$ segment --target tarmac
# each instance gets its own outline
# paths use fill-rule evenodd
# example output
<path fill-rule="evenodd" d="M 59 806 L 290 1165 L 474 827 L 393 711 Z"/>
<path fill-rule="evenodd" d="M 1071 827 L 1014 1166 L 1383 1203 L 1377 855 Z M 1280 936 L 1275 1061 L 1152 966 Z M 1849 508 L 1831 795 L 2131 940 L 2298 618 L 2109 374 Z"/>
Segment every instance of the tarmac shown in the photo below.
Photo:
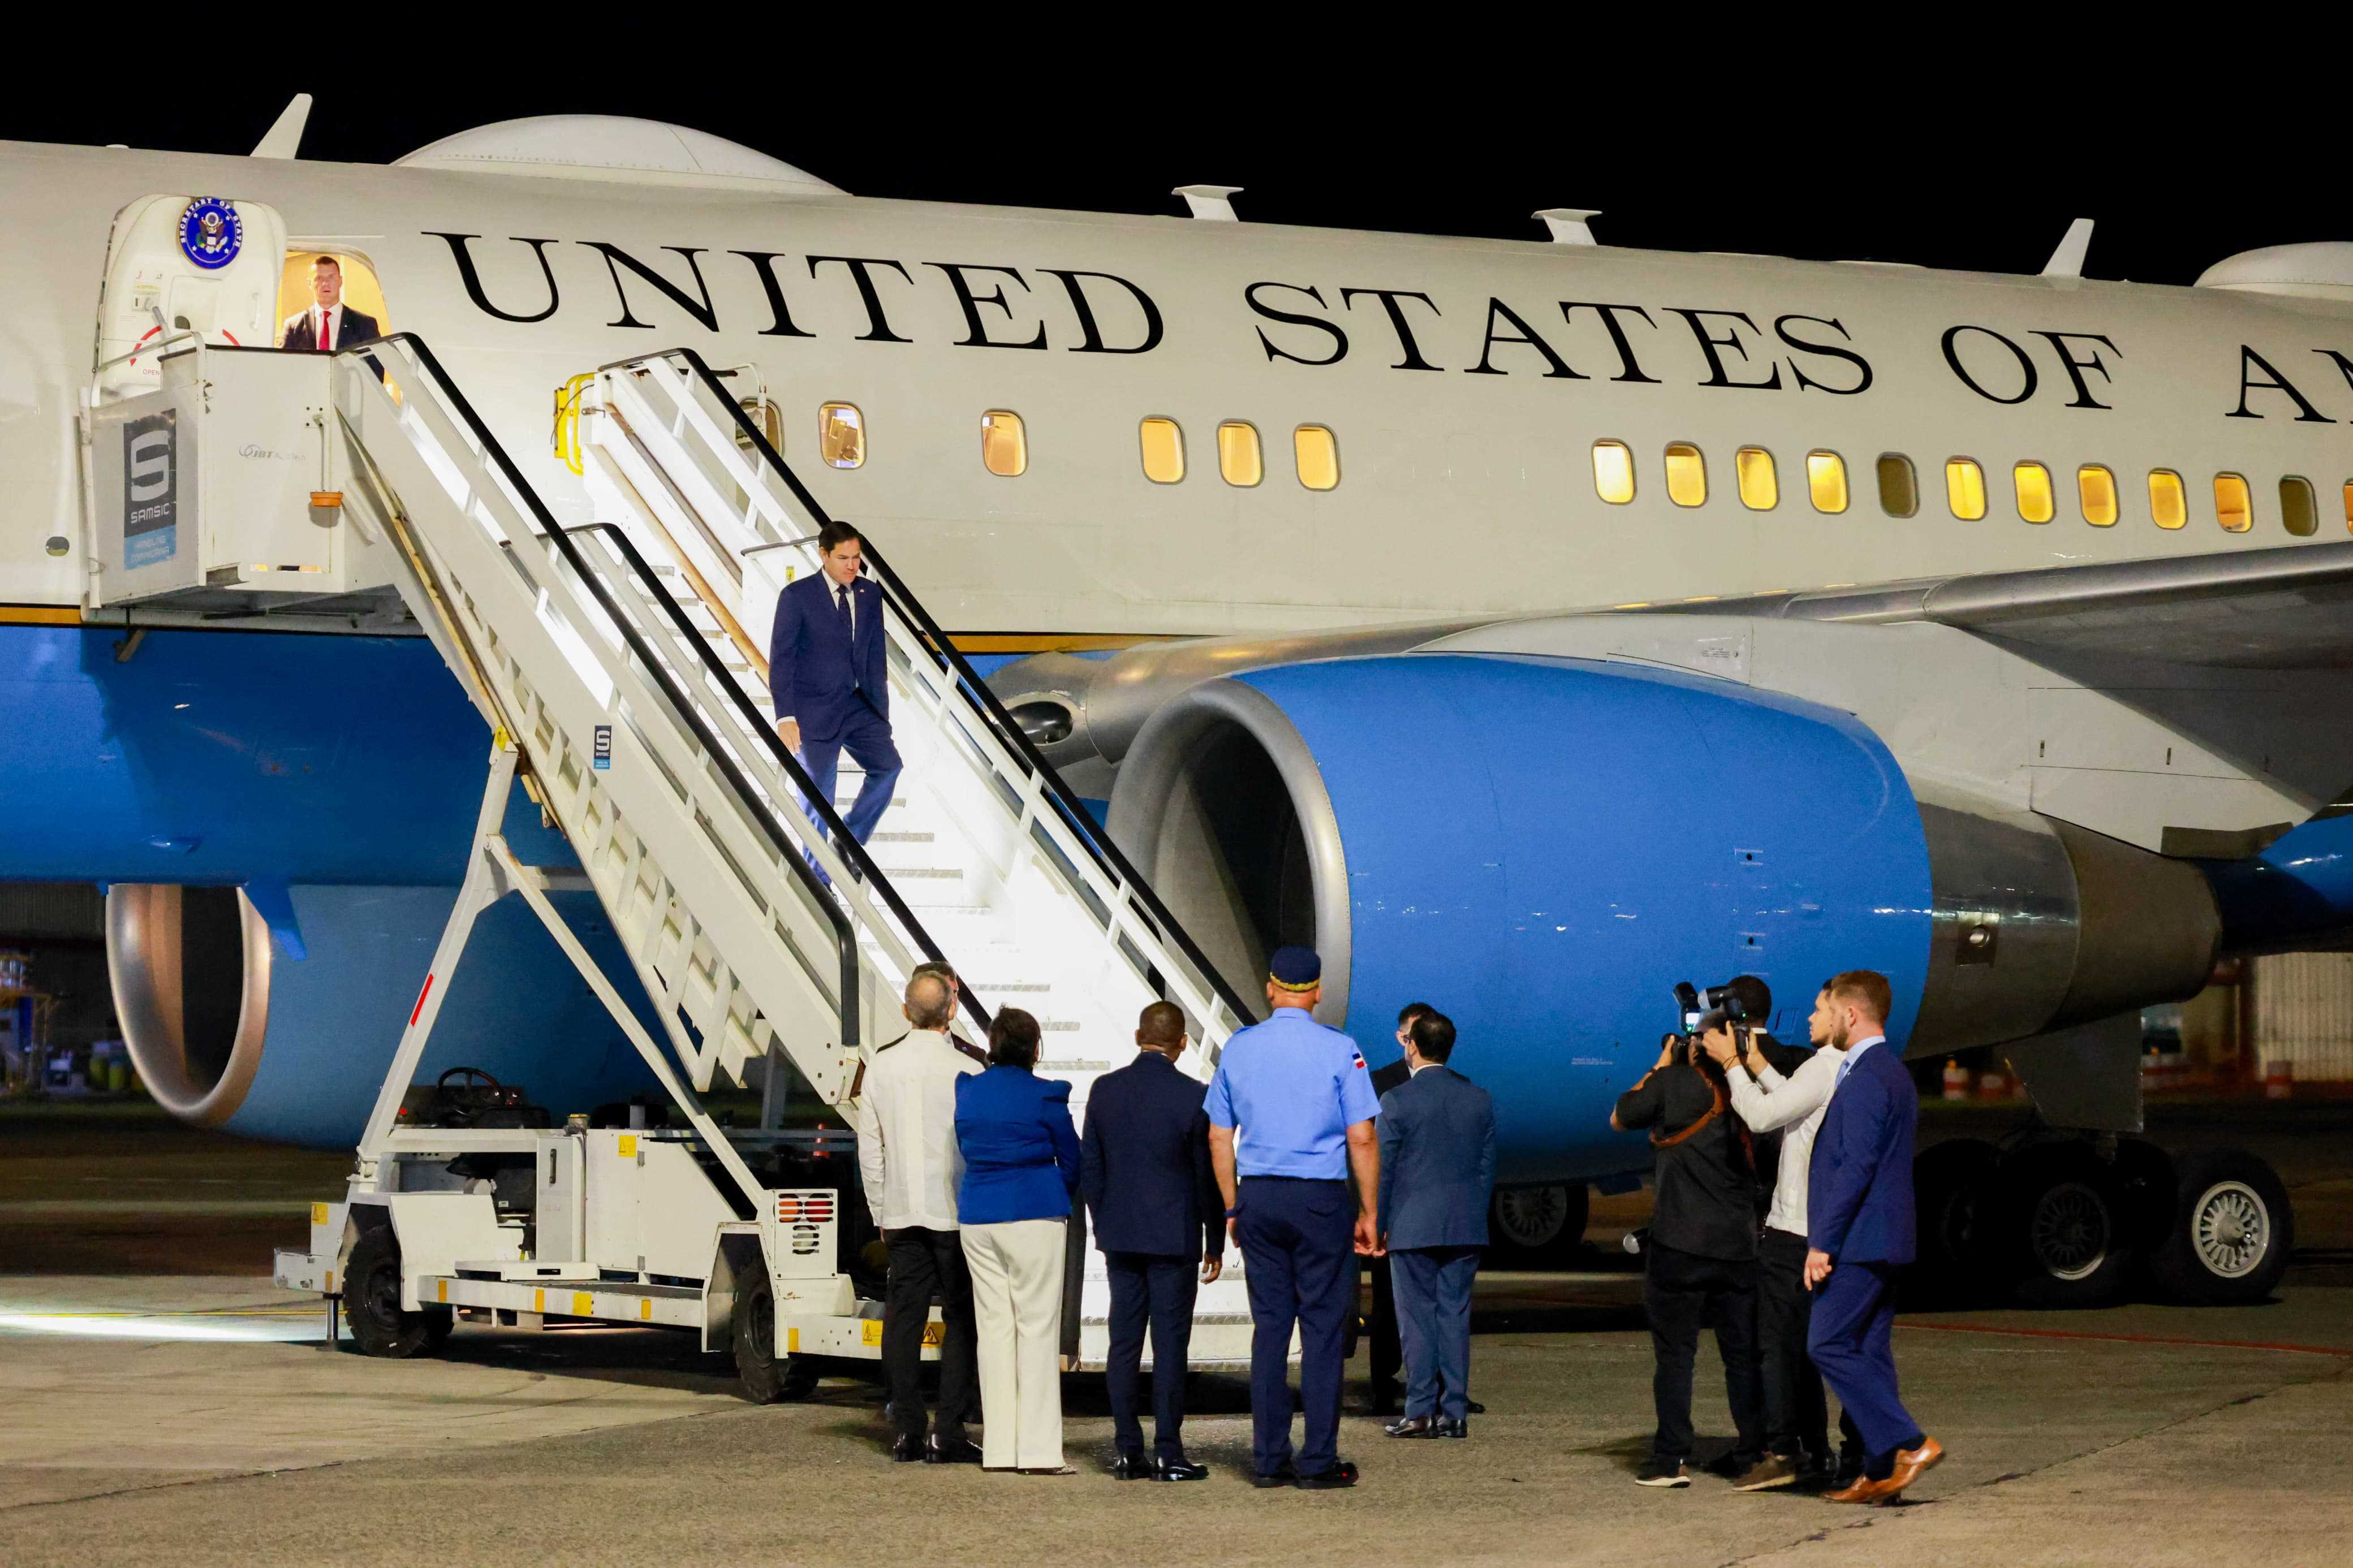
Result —
<path fill-rule="evenodd" d="M 1630 1484 L 1649 1441 L 1650 1352 L 1632 1263 L 1609 1244 L 1644 1212 L 1641 1197 L 1603 1203 L 1578 1268 L 1482 1277 L 1472 1392 L 1490 1407 L 1466 1443 L 1395 1443 L 1363 1409 L 1363 1361 L 1354 1363 L 1341 1449 L 1365 1469 L 1358 1489 L 1314 1495 L 1250 1489 L 1246 1384 L 1225 1374 L 1199 1378 L 1186 1438 L 1214 1476 L 1195 1486 L 1120 1485 L 1101 1473 L 1112 1443 L 1100 1378 L 1070 1380 L 1065 1449 L 1079 1476 L 1037 1479 L 890 1463 L 875 1386 L 845 1375 L 803 1405 L 744 1405 L 725 1361 L 653 1330 L 460 1328 L 440 1358 L 387 1363 L 323 1349 L 321 1307 L 254 1277 L 256 1252 L 301 1235 L 301 1203 L 333 1186 L 343 1162 L 153 1128 L 35 1124 L 0 1113 L 0 1563 L 32 1564 L 747 1563 L 1298 1564 L 1332 1556 L 1483 1563 L 2307 1564 L 2353 1560 L 2353 1107 L 2180 1107 L 2152 1118 L 2174 1146 L 2251 1145 L 2278 1165 L 2298 1205 L 2298 1259 L 2273 1303 L 2207 1310 L 2146 1301 L 2074 1314 L 1980 1308 L 1906 1313 L 1896 1338 L 1908 1404 L 1951 1453 L 1896 1509 L 1852 1510 L 1788 1492 L 1742 1496 L 1704 1473 L 1681 1492 Z M 1704 1349 L 1698 1410 L 1703 1459 L 1727 1444 L 1730 1424 Z M 1931 1116 L 1945 1134 L 1989 1127 L 1975 1111 Z"/>

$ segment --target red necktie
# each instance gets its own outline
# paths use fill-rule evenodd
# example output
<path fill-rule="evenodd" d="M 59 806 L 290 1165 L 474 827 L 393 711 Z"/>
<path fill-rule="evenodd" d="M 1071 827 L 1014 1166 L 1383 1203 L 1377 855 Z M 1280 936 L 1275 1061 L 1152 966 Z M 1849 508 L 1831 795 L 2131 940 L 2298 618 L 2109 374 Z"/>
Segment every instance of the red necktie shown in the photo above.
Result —
<path fill-rule="evenodd" d="M 319 349 L 323 352 L 331 352 L 333 346 L 332 341 L 332 308 L 322 306 L 320 313 Z"/>

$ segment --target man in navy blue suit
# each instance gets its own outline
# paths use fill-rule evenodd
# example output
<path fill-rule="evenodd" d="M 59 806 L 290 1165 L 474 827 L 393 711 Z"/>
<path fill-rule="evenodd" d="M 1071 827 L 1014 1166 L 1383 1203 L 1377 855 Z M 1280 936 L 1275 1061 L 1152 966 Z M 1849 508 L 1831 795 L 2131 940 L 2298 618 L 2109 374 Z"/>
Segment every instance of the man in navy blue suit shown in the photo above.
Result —
<path fill-rule="evenodd" d="M 1456 1041 L 1455 1026 L 1434 1010 L 1415 1019 L 1406 1044 L 1409 1078 L 1381 1097 L 1377 1130 L 1379 1145 L 1378 1226 L 1390 1264 L 1409 1375 L 1405 1415 L 1384 1429 L 1396 1438 L 1465 1438 L 1472 1293 L 1482 1249 L 1488 1241 L 1487 1216 L 1496 1163 L 1495 1124 L 1491 1096 L 1447 1066 Z"/>
<path fill-rule="evenodd" d="M 1145 1007 L 1134 1037 L 1139 1052 L 1135 1061 L 1096 1080 L 1086 1106 L 1080 1188 L 1092 1215 L 1097 1244 L 1105 1255 L 1111 1293 L 1106 1378 L 1118 1451 L 1112 1471 L 1118 1479 L 1202 1480 L 1208 1469 L 1186 1458 L 1181 1435 L 1189 1337 L 1198 1284 L 1219 1278 L 1223 1247 L 1222 1202 L 1211 1165 L 1203 1086 L 1174 1065 L 1187 1047 L 1183 1013 L 1165 1000 Z M 1148 1321 L 1153 1342 L 1154 1453 L 1146 1459 L 1136 1403 L 1142 1348 Z"/>
<path fill-rule="evenodd" d="M 1884 1030 L 1892 995 L 1887 978 L 1873 971 L 1852 971 L 1835 975 L 1824 987 L 1817 1007 L 1830 1010 L 1814 1037 L 1843 1050 L 1832 1095 L 1814 1142 L 1809 1173 L 1809 1247 L 1804 1277 L 1815 1298 L 1808 1330 L 1808 1352 L 1861 1432 L 1866 1458 L 1863 1474 L 1849 1486 L 1827 1495 L 1831 1501 L 1870 1504 L 1891 1502 L 1944 1456 L 1941 1445 L 1926 1436 L 1901 1402 L 1892 1346 L 1894 1273 L 1916 1256 L 1912 1170 L 1918 1113 L 1916 1089 Z"/>
<path fill-rule="evenodd" d="M 797 752 L 820 796 L 830 805 L 841 753 L 846 750 L 864 772 L 862 787 L 843 821 L 860 845 L 868 841 L 889 804 L 902 764 L 891 735 L 881 601 L 878 586 L 860 576 L 862 539 L 854 528 L 834 521 L 818 534 L 822 570 L 818 575 L 791 582 L 779 595 L 771 639 L 769 680 L 779 737 Z M 814 805 L 807 815 L 823 825 Z"/>

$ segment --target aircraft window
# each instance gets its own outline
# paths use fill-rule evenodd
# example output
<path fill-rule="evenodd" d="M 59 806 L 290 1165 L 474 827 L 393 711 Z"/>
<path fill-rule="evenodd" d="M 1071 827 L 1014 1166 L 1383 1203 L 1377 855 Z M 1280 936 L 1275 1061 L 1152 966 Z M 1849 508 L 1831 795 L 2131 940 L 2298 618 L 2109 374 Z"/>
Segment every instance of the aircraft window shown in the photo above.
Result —
<path fill-rule="evenodd" d="M 1001 410 L 985 412 L 981 418 L 983 462 L 988 472 L 1000 477 L 1018 477 L 1027 469 L 1026 433 L 1023 421 L 1018 414 Z"/>
<path fill-rule="evenodd" d="M 1945 469 L 1948 505 L 1954 518 L 1964 521 L 1975 521 L 1986 516 L 1987 501 L 1982 468 L 1974 459 L 1956 457 L 1947 460 Z"/>
<path fill-rule="evenodd" d="M 2188 521 L 2185 489 L 2179 475 L 2172 470 L 2151 470 L 2148 484 L 2152 519 L 2159 529 L 2177 530 L 2183 528 Z"/>
<path fill-rule="evenodd" d="M 2280 493 L 2284 524 L 2288 534 L 2299 537 L 2308 537 L 2316 533 L 2318 527 L 2317 509 L 2314 490 L 2308 480 L 2301 477 L 2288 476 L 2280 480 Z"/>
<path fill-rule="evenodd" d="M 1907 456 L 1891 453 L 1883 455 L 1877 461 L 1876 468 L 1878 487 L 1883 509 L 1889 517 L 1909 518 L 1919 509 L 1915 469 Z"/>
<path fill-rule="evenodd" d="M 2353 480 L 2348 480 L 2344 487 L 2345 510 L 2348 531 L 2353 532 Z"/>
<path fill-rule="evenodd" d="M 1774 460 L 1769 452 L 1758 447 L 1742 447 L 1736 454 L 1736 472 L 1740 499 L 1751 510 L 1773 510 L 1778 504 L 1778 484 Z M 2353 493 L 2353 487 L 2348 487 L 2348 493 Z"/>
<path fill-rule="evenodd" d="M 2235 473 L 2218 473 L 2213 482 L 2214 497 L 2219 525 L 2226 531 L 2245 532 L 2252 528 L 2252 500 L 2250 489 L 2244 478 Z"/>
<path fill-rule="evenodd" d="M 1163 417 L 1150 417 L 1143 420 L 1140 426 L 1140 443 L 1143 470 L 1149 480 L 1160 484 L 1173 484 L 1181 480 L 1186 470 L 1181 428 L 1174 420 Z"/>
<path fill-rule="evenodd" d="M 1706 490 L 1704 457 L 1696 447 L 1686 443 L 1670 443 L 1665 449 L 1665 472 L 1667 490 L 1672 500 L 1682 507 L 1697 507 L 1704 501 Z"/>
<path fill-rule="evenodd" d="M 2078 469 L 2079 500 L 2085 521 L 2093 526 L 2106 527 L 2116 524 L 2119 513 L 2117 492 L 2113 472 L 2101 465 L 2083 465 Z"/>
<path fill-rule="evenodd" d="M 1593 462 L 1597 492 L 1605 502 L 1620 504 L 1630 501 L 1635 492 L 1634 472 L 1630 451 L 1624 443 L 1612 440 L 1604 440 L 1594 443 Z"/>
<path fill-rule="evenodd" d="M 860 409 L 847 403 L 826 403 L 820 407 L 818 444 L 821 460 L 835 468 L 857 468 L 865 461 L 866 435 Z"/>
<path fill-rule="evenodd" d="M 1257 486 L 1263 478 L 1262 458 L 1259 434 L 1254 426 L 1247 422 L 1229 421 L 1219 425 L 1218 435 L 1220 472 L 1227 482 L 1239 487 Z"/>
<path fill-rule="evenodd" d="M 2031 461 L 2018 463 L 2014 468 L 2014 489 L 2018 509 L 2021 521 L 2038 525 L 2050 522 L 2054 515 L 2055 506 L 2050 472 L 2044 465 Z"/>
<path fill-rule="evenodd" d="M 1834 452 L 1818 450 L 1808 454 L 1807 468 L 1810 498 L 1816 510 L 1824 513 L 1842 513 L 1850 504 L 1846 472 L 1842 458 Z"/>
<path fill-rule="evenodd" d="M 346 250 L 290 249 L 283 262 L 277 304 L 277 347 L 316 348 L 318 311 L 322 302 L 322 270 L 331 275 L 323 279 L 324 289 L 342 309 L 334 349 L 384 335 L 389 330 L 386 306 L 373 266 L 365 257 Z M 322 270 L 320 262 L 332 263 Z"/>
<path fill-rule="evenodd" d="M 1340 481 L 1335 437 L 1329 428 L 1318 426 L 1301 426 L 1294 430 L 1294 454 L 1297 475 L 1303 486 L 1313 490 L 1330 490 Z"/>

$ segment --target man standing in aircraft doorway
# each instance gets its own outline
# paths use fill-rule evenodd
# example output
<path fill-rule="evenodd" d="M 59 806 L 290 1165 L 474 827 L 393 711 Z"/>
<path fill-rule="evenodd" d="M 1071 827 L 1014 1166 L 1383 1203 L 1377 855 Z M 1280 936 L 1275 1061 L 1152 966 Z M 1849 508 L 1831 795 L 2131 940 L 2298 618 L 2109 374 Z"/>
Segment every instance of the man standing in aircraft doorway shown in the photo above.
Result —
<path fill-rule="evenodd" d="M 374 317 L 345 306 L 343 301 L 343 279 L 340 262 L 334 256 L 321 254 L 312 260 L 313 306 L 285 321 L 283 349 L 299 352 L 332 352 L 378 339 L 383 335 L 380 324 Z"/>
<path fill-rule="evenodd" d="M 889 805 L 902 763 L 892 739 L 880 590 L 861 576 L 862 537 L 848 524 L 831 521 L 818 534 L 822 570 L 817 575 L 794 581 L 779 595 L 771 640 L 769 680 L 779 737 L 797 752 L 819 795 L 831 805 L 840 756 L 845 750 L 864 772 L 863 783 L 843 822 L 853 837 L 865 844 Z M 807 815 L 822 827 L 822 815 L 811 802 Z"/>

